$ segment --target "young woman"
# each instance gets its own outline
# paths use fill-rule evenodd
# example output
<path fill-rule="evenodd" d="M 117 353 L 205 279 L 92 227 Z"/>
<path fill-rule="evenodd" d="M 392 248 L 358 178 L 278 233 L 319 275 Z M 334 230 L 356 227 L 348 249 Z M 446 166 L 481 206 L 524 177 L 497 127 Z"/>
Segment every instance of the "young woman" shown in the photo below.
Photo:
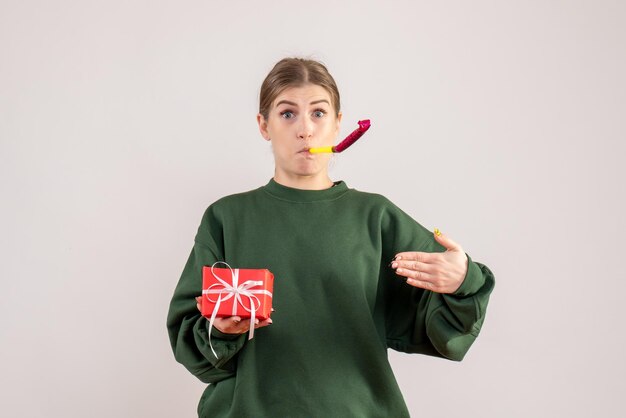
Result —
<path fill-rule="evenodd" d="M 338 137 L 341 119 L 339 92 L 333 79 L 321 62 L 289 57 L 278 62 L 262 83 L 258 119 L 261 136 L 272 144 L 275 161 L 275 176 L 258 189 L 225 197 L 208 206 L 202 218 L 190 256 L 172 298 L 167 323 L 175 358 L 207 386 L 197 409 L 200 417 L 405 417 L 409 414 L 387 359 L 387 348 L 461 361 L 480 331 L 495 277 L 487 267 L 470 259 L 459 245 L 444 235 L 428 231 L 383 196 L 354 190 L 342 181 L 332 181 L 328 174 L 329 154 L 310 154 L 308 148 L 333 145 Z M 200 315 L 197 304 L 202 287 L 202 268 L 218 261 L 224 261 L 234 268 L 266 268 L 275 274 L 272 318 L 255 324 L 254 339 L 248 340 L 249 321 L 236 317 L 217 319 L 209 332 L 209 321 Z"/>

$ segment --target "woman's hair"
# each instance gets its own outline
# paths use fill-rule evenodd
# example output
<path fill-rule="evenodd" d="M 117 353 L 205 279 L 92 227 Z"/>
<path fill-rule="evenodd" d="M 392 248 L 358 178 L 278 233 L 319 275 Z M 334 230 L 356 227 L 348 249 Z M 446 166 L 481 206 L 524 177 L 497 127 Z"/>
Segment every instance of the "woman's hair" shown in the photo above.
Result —
<path fill-rule="evenodd" d="M 269 117 L 269 111 L 273 102 L 279 94 L 287 88 L 294 87 L 299 87 L 309 83 L 323 87 L 329 93 L 335 112 L 335 116 L 338 116 L 340 109 L 340 95 L 334 79 L 330 74 L 325 66 L 320 62 L 313 60 L 301 58 L 284 58 L 277 63 L 266 77 L 262 84 L 260 92 L 259 109 L 259 113 L 267 120 Z"/>

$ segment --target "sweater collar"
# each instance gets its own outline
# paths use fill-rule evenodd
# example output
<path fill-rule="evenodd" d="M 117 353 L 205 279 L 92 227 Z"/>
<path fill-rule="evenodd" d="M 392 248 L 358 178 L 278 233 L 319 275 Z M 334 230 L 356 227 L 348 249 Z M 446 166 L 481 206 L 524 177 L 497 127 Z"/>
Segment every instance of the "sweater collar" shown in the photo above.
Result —
<path fill-rule="evenodd" d="M 283 200 L 295 202 L 310 202 L 334 200 L 340 197 L 349 190 L 345 182 L 341 181 L 334 182 L 334 186 L 323 190 L 311 190 L 299 189 L 285 186 L 278 183 L 272 178 L 270 180 L 263 188 L 266 192 L 276 198 Z"/>

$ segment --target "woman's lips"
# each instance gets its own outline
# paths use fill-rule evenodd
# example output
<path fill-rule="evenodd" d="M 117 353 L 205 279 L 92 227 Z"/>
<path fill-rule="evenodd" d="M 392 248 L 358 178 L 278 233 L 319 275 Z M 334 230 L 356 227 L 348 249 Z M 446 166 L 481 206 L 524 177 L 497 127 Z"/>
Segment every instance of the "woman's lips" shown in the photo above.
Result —
<path fill-rule="evenodd" d="M 312 159 L 316 156 L 315 155 L 310 153 L 309 151 L 310 147 L 305 147 L 298 151 L 297 155 L 301 155 L 308 159 Z"/>

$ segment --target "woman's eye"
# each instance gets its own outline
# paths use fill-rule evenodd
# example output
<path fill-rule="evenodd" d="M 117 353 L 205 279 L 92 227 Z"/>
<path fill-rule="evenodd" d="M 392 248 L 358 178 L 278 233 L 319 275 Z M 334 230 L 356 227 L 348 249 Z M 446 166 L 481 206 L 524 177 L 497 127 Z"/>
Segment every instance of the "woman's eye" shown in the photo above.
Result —
<path fill-rule="evenodd" d="M 294 117 L 294 116 L 293 112 L 289 111 L 285 111 L 280 113 L 281 116 L 286 119 L 290 119 Z"/>
<path fill-rule="evenodd" d="M 326 112 L 322 110 L 317 110 L 313 113 L 315 117 L 320 118 L 324 116 Z"/>

